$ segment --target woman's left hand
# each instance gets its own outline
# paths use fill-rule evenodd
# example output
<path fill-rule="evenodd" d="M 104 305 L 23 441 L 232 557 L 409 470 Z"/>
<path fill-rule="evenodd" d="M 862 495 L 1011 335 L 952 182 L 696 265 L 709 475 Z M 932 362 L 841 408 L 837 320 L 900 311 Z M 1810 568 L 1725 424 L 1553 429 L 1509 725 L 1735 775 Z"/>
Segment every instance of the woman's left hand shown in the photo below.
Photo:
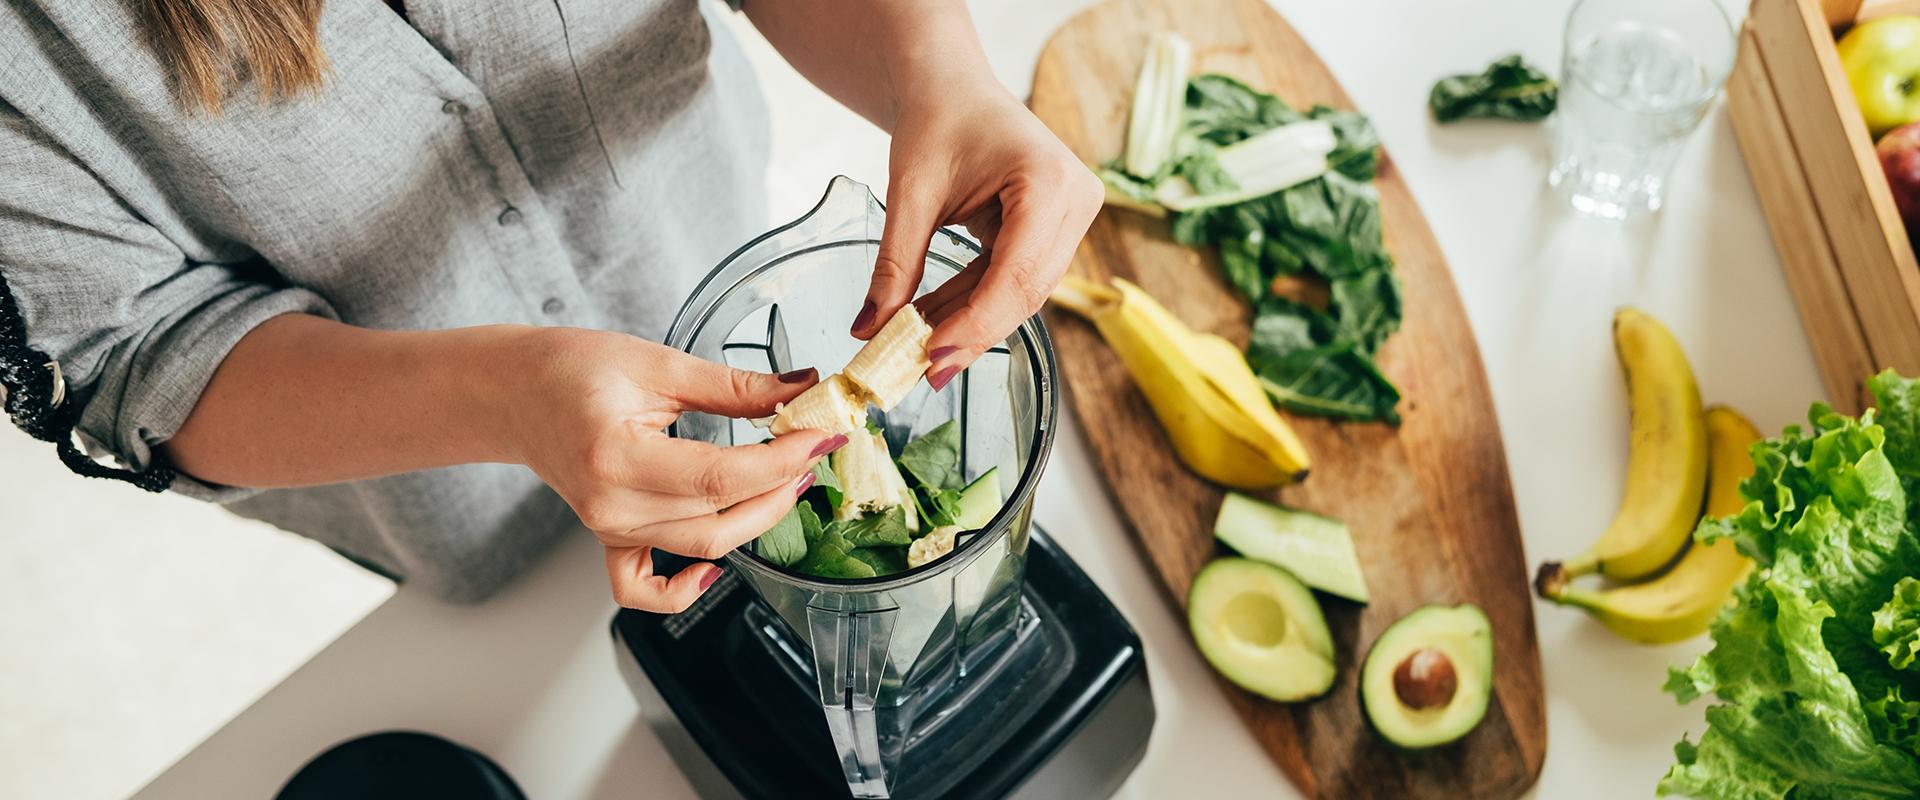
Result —
<path fill-rule="evenodd" d="M 927 91 L 905 91 L 893 128 L 886 225 L 866 302 L 851 331 L 857 338 L 868 339 L 911 297 L 921 281 L 928 245 L 937 227 L 960 223 L 982 243 L 984 253 L 959 274 L 915 303 L 936 329 L 929 346 L 928 382 L 937 390 L 985 350 L 1005 340 L 1022 322 L 1039 310 L 1065 272 L 1077 246 L 1104 201 L 1101 182 L 1043 124 L 987 74 L 929 77 Z"/>

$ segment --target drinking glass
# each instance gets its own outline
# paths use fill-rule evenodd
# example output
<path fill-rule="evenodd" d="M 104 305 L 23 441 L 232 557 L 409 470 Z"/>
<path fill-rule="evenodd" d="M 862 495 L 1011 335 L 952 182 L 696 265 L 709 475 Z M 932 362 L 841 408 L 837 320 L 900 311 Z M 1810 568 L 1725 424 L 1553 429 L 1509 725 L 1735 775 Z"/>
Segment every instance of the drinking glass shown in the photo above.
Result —
<path fill-rule="evenodd" d="M 1660 209 L 1668 174 L 1680 150 L 1717 94 L 1732 65 L 1735 45 L 1733 25 L 1717 0 L 1580 0 L 1569 14 L 1565 29 L 1561 88 L 1549 181 L 1582 213 L 1619 220 Z"/>

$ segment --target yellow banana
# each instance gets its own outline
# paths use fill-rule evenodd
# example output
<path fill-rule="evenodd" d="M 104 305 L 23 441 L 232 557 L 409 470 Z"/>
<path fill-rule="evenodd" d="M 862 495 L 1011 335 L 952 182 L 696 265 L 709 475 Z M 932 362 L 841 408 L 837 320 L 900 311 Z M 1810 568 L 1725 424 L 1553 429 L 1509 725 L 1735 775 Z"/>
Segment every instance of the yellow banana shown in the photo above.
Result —
<path fill-rule="evenodd" d="M 1629 308 L 1617 312 L 1613 323 L 1616 349 L 1627 380 L 1631 409 L 1631 436 L 1626 491 L 1610 526 L 1588 551 L 1566 561 L 1543 563 L 1537 581 L 1544 583 L 1596 572 L 1615 580 L 1630 581 L 1650 575 L 1669 563 L 1687 543 L 1701 513 L 1707 466 L 1706 429 L 1699 392 L 1690 366 L 1678 342 L 1663 324 L 1643 312 Z"/>
<path fill-rule="evenodd" d="M 1702 634 L 1729 599 L 1735 585 L 1745 577 L 1753 563 L 1725 539 L 1706 544 L 1695 543 L 1669 571 L 1650 581 L 1606 590 L 1594 590 L 1563 584 L 1541 588 L 1553 601 L 1585 609 L 1615 633 L 1632 640 L 1656 645 L 1680 641 Z M 1739 512 L 1745 505 L 1738 485 L 1755 470 L 1747 449 L 1761 435 L 1748 420 L 1730 408 L 1716 406 L 1705 411 L 1710 453 L 1707 516 L 1722 517 Z"/>
<path fill-rule="evenodd" d="M 1092 322 L 1129 371 L 1165 429 L 1179 457 L 1198 475 L 1226 486 L 1245 489 L 1265 489 L 1305 478 L 1310 462 L 1304 446 L 1271 405 L 1236 347 L 1217 336 L 1194 332 L 1139 287 L 1116 278 L 1109 287 L 1069 275 L 1054 292 L 1052 301 Z"/>

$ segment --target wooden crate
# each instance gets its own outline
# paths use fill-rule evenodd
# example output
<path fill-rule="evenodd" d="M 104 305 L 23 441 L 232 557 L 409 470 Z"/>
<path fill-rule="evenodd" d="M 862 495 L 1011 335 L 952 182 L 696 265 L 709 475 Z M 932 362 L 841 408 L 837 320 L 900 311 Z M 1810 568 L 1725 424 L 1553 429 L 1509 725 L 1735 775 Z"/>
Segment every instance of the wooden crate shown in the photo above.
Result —
<path fill-rule="evenodd" d="M 1887 13 L 1916 13 L 1916 0 L 1754 0 L 1740 35 L 1737 61 L 1726 86 L 1731 118 L 1833 406 L 1853 414 L 1865 404 L 1864 379 L 1886 366 L 1920 376 L 1920 270 L 1873 148 L 1873 143 L 1840 66 L 1835 44 L 1836 33 L 1860 20 Z"/>

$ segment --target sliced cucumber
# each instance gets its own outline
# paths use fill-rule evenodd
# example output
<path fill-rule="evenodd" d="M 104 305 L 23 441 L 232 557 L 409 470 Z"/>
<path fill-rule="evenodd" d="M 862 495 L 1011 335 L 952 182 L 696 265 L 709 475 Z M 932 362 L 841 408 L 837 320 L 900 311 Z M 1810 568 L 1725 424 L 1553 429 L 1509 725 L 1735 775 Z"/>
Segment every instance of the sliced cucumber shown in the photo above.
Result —
<path fill-rule="evenodd" d="M 1368 601 L 1369 593 L 1347 526 L 1341 521 L 1303 511 L 1293 510 L 1235 493 L 1227 493 L 1215 523 L 1215 536 L 1241 555 L 1282 567 L 1313 588 L 1363 603 Z"/>
<path fill-rule="evenodd" d="M 1004 500 L 1001 494 L 996 467 L 990 469 L 963 488 L 958 501 L 955 523 L 965 530 L 976 530 L 986 527 L 1002 507 Z"/>

